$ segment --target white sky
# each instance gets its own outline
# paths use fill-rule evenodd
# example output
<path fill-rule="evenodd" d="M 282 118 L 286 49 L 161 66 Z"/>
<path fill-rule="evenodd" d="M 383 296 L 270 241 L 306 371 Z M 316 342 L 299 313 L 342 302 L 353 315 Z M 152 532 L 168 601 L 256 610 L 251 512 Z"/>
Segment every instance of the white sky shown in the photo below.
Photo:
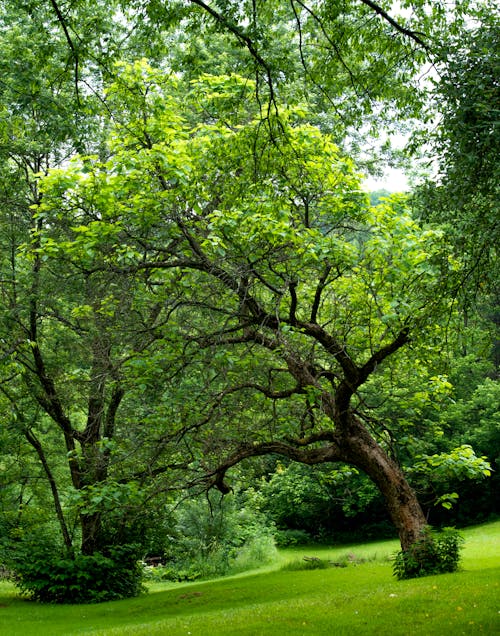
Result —
<path fill-rule="evenodd" d="M 408 179 L 402 170 L 393 168 L 387 168 L 384 172 L 383 177 L 368 177 L 363 183 L 365 187 L 368 191 L 374 191 L 384 189 L 390 192 L 401 192 L 409 189 Z"/>

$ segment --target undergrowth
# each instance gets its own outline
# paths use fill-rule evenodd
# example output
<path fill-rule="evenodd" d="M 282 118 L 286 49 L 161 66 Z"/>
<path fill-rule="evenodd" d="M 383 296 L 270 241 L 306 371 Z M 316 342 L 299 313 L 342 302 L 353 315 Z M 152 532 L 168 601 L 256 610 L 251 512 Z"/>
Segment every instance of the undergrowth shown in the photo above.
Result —
<path fill-rule="evenodd" d="M 411 546 L 409 550 L 398 552 L 394 559 L 393 572 L 398 580 L 414 578 L 436 574 L 457 572 L 459 564 L 463 538 L 455 528 L 445 528 L 437 533 L 428 527 L 424 531 L 420 540 Z"/>

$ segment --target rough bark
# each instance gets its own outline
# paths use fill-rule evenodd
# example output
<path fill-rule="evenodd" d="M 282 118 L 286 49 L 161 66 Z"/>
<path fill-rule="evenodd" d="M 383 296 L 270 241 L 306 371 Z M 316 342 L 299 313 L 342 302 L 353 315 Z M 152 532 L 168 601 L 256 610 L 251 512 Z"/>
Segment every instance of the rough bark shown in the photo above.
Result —
<path fill-rule="evenodd" d="M 357 420 L 354 416 L 350 415 L 348 434 L 341 436 L 344 453 L 348 462 L 364 471 L 375 484 L 384 497 L 388 513 L 398 533 L 403 552 L 408 550 L 414 543 L 422 538 L 422 534 L 427 522 L 416 495 L 399 466 L 371 436 L 362 423 Z"/>
<path fill-rule="evenodd" d="M 287 442 L 280 441 L 242 444 L 237 451 L 220 464 L 212 474 L 210 483 L 224 493 L 228 493 L 230 489 L 223 479 L 228 470 L 246 458 L 271 454 L 278 454 L 295 461 L 309 465 L 340 462 L 350 464 L 365 472 L 375 484 L 383 496 L 389 516 L 398 533 L 402 550 L 407 552 L 415 542 L 420 540 L 427 522 L 416 495 L 399 466 L 372 437 L 362 422 L 357 419 L 352 412 L 344 413 L 338 430 L 311 434 L 308 438 L 298 439 Z"/>
<path fill-rule="evenodd" d="M 82 554 L 87 555 L 92 555 L 97 552 L 102 548 L 102 516 L 100 512 L 90 514 L 80 515 L 81 533 L 82 531 L 81 550 Z"/>

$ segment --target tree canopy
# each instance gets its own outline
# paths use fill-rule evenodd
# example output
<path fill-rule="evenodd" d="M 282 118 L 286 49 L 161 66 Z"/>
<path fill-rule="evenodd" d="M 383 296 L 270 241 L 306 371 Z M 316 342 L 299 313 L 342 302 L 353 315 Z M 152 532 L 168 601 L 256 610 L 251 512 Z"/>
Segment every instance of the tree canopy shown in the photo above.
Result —
<path fill-rule="evenodd" d="M 449 184 L 460 183 L 464 204 L 457 207 L 465 229 L 478 196 L 489 220 L 494 219 L 494 153 L 477 152 L 471 160 L 482 165 L 477 189 L 461 176 L 468 136 L 455 124 L 468 107 L 452 108 L 455 71 L 467 82 L 488 82 L 484 103 L 471 98 L 480 113 L 480 139 L 487 147 L 494 120 L 483 106 L 494 98 L 493 76 L 475 67 L 470 72 L 455 40 L 465 31 L 475 43 L 477 63 L 493 69 L 492 49 L 483 50 L 467 24 L 485 8 L 462 2 L 451 13 L 443 3 L 287 2 L 45 2 L 3 2 L 0 41 L 3 71 L 0 93 L 1 271 L 0 359 L 2 419 L 1 460 L 6 467 L 2 551 L 26 589 L 42 600 L 100 600 L 135 594 L 140 590 L 140 573 L 135 564 L 151 542 L 167 541 L 156 526 L 167 523 L 166 507 L 183 491 L 198 492 L 215 487 L 228 494 L 235 467 L 251 457 L 273 456 L 308 465 L 344 463 L 337 480 L 365 473 L 383 498 L 405 554 L 425 538 L 427 521 L 412 485 L 429 492 L 428 471 L 439 473 L 445 485 L 431 495 L 446 506 L 455 498 L 446 488 L 452 479 L 490 475 L 489 463 L 468 442 L 492 438 L 490 418 L 477 435 L 449 435 L 443 411 L 453 388 L 446 374 L 466 352 L 487 360 L 491 338 L 483 320 L 465 321 L 455 290 L 468 285 L 471 258 L 483 234 L 461 255 L 454 247 L 466 231 L 458 226 L 453 239 L 437 208 L 415 214 L 415 199 L 393 194 L 370 203 L 357 162 L 367 165 L 365 150 L 384 127 L 404 125 L 421 115 L 428 89 L 419 81 L 422 65 L 440 59 L 439 35 L 451 34 L 452 60 L 441 85 L 450 108 L 444 113 L 441 151 Z M 87 598 L 79 586 L 71 599 L 52 580 L 77 573 L 97 579 Z M 494 390 L 477 380 L 462 395 L 494 395 Z"/>

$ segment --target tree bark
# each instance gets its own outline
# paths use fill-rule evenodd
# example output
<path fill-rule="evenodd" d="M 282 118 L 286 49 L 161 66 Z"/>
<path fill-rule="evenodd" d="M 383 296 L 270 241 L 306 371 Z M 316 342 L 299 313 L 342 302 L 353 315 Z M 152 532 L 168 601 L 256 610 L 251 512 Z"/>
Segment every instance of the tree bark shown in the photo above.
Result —
<path fill-rule="evenodd" d="M 415 493 L 408 482 L 401 468 L 371 436 L 363 424 L 354 416 L 350 414 L 347 434 L 340 435 L 340 445 L 346 460 L 367 474 L 383 495 L 389 515 L 398 533 L 401 545 L 403 551 L 407 551 L 417 541 L 421 540 L 427 523 L 426 519 Z"/>
<path fill-rule="evenodd" d="M 102 548 L 102 517 L 100 512 L 96 512 L 89 514 L 81 514 L 80 516 L 81 532 L 82 530 L 81 551 L 83 555 L 92 555 L 97 552 Z"/>
<path fill-rule="evenodd" d="M 25 437 L 35 450 L 42 464 L 44 470 L 51 490 L 54 506 L 61 531 L 65 547 L 69 555 L 73 555 L 73 546 L 71 537 L 66 523 L 57 485 L 53 474 L 50 468 L 42 446 L 41 444 L 31 430 L 26 429 L 25 433 Z"/>

